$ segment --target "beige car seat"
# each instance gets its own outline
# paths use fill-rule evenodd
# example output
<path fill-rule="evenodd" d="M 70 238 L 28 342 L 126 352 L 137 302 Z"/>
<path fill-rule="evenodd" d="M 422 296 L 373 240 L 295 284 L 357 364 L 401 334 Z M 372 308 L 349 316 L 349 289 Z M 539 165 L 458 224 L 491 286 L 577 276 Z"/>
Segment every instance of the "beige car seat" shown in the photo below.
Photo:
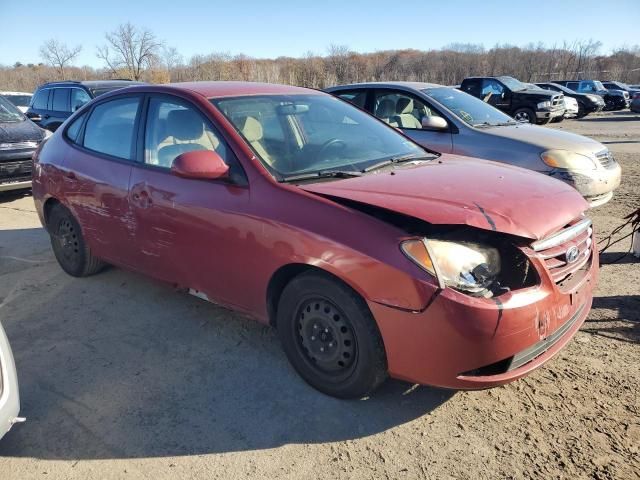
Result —
<path fill-rule="evenodd" d="M 384 121 L 392 126 L 397 127 L 398 123 L 393 118 L 395 114 L 395 105 L 392 99 L 387 98 L 380 101 L 376 108 L 375 112 L 375 116 Z"/>
<path fill-rule="evenodd" d="M 266 162 L 270 165 L 273 165 L 273 161 L 261 142 L 263 138 L 263 128 L 260 122 L 255 118 L 251 116 L 246 116 L 242 124 L 242 119 L 239 123 L 242 125 L 241 130 L 243 135 L 257 154 Z"/>
<path fill-rule="evenodd" d="M 396 115 L 394 118 L 401 128 L 411 128 L 418 129 L 422 128 L 420 121 L 413 115 L 414 103 L 412 99 L 406 97 L 402 97 L 398 99 L 396 106 Z"/>

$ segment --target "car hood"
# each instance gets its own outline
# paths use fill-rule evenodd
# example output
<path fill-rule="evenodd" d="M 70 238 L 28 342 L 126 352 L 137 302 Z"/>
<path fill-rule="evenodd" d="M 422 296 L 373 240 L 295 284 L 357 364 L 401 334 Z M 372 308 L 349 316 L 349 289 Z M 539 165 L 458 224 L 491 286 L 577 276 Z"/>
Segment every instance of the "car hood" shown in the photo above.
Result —
<path fill-rule="evenodd" d="M 42 140 L 44 136 L 44 131 L 28 119 L 27 119 L 20 122 L 0 122 L 0 143 L 10 143 L 30 141 L 34 141 L 38 142 Z"/>
<path fill-rule="evenodd" d="M 522 90 L 514 92 L 515 94 L 522 95 L 526 95 L 533 100 L 551 100 L 553 97 L 562 95 L 562 92 L 552 92 L 543 90 L 533 89 L 529 89 L 525 90 Z"/>
<path fill-rule="evenodd" d="M 567 150 L 573 152 L 584 154 L 594 154 L 607 149 L 603 144 L 585 136 L 550 128 L 523 123 L 516 125 L 493 127 L 483 130 L 494 136 L 520 141 L 540 148 L 540 152 L 551 149 Z"/>
<path fill-rule="evenodd" d="M 461 156 L 444 155 L 439 159 L 413 167 L 404 165 L 391 171 L 387 169 L 354 178 L 299 185 L 305 191 L 329 197 L 346 199 L 382 208 L 420 219 L 433 224 L 464 224 L 487 230 L 492 230 L 533 239 L 543 238 L 566 225 L 588 209 L 588 205 L 578 192 L 565 183 L 525 169 Z"/>

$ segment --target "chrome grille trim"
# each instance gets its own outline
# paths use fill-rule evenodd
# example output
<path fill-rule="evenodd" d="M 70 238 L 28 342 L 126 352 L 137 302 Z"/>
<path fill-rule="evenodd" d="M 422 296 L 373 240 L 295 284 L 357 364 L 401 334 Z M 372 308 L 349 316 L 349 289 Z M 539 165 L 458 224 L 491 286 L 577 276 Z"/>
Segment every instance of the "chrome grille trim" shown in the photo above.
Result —
<path fill-rule="evenodd" d="M 24 141 L 22 142 L 0 143 L 0 150 L 11 150 L 30 149 L 34 149 L 38 147 L 38 142 L 34 141 Z"/>
<path fill-rule="evenodd" d="M 603 150 L 603 151 L 596 153 L 596 157 L 601 166 L 605 168 L 609 168 L 615 165 L 615 160 L 612 153 L 608 150 Z"/>
<path fill-rule="evenodd" d="M 537 252 L 551 248 L 562 244 L 577 237 L 583 232 L 587 230 L 591 227 L 592 221 L 586 218 L 577 223 L 548 237 L 532 243 L 531 246 L 533 250 Z"/>

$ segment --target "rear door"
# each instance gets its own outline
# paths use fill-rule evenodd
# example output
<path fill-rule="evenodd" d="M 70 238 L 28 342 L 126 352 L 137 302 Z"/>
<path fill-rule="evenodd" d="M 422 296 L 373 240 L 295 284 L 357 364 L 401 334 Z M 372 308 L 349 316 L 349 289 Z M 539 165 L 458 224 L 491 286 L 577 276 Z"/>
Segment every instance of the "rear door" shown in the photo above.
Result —
<path fill-rule="evenodd" d="M 114 263 L 135 267 L 136 254 L 133 244 L 134 230 L 128 200 L 128 190 L 133 161 L 137 153 L 137 130 L 142 102 L 141 95 L 126 95 L 96 104 L 91 110 L 72 122 L 63 133 L 73 146 L 64 163 L 64 189 L 67 203 L 78 218 L 88 242 L 95 254 Z"/>
<path fill-rule="evenodd" d="M 153 95 L 148 97 L 146 120 L 140 141 L 144 151 L 141 161 L 134 166 L 131 177 L 129 196 L 135 228 L 133 240 L 139 254 L 137 267 L 148 275 L 205 293 L 214 301 L 234 306 L 240 302 L 242 294 L 237 285 L 242 283 L 247 271 L 243 266 L 247 255 L 251 254 L 255 240 L 241 235 L 240 225 L 250 220 L 245 213 L 249 202 L 249 191 L 244 173 L 231 149 L 210 120 L 194 105 L 185 99 L 168 95 Z M 212 150 L 218 153 L 230 167 L 230 180 L 207 180 L 180 178 L 170 171 L 174 159 L 181 153 L 204 149 Z"/>
<path fill-rule="evenodd" d="M 443 118 L 449 123 L 446 117 L 434 108 L 432 104 L 423 99 L 404 91 L 393 89 L 375 89 L 372 105 L 373 112 L 376 117 L 397 128 L 417 143 L 431 150 L 444 153 L 451 153 L 453 148 L 451 127 L 447 130 L 437 131 L 424 130 L 421 126 L 422 118 L 429 116 L 438 116 Z M 409 122 L 405 121 L 410 116 L 416 120 Z"/>
<path fill-rule="evenodd" d="M 47 128 L 52 131 L 54 131 L 69 117 L 71 112 L 70 103 L 71 88 L 55 88 L 51 89 L 51 93 L 49 101 L 50 106 L 49 117 L 46 121 Z"/>

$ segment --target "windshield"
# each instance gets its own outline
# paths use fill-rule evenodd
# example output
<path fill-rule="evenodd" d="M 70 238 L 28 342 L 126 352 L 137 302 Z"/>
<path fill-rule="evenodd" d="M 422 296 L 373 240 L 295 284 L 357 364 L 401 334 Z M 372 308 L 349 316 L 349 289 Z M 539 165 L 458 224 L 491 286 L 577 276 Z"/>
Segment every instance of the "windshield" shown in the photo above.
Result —
<path fill-rule="evenodd" d="M 593 81 L 593 84 L 595 88 L 597 91 L 606 90 L 603 84 L 599 81 Z"/>
<path fill-rule="evenodd" d="M 484 125 L 499 125 L 517 123 L 513 119 L 499 110 L 477 98 L 456 89 L 444 87 L 424 89 L 424 93 L 445 107 L 462 120 L 468 124 L 473 126 Z"/>
<path fill-rule="evenodd" d="M 554 86 L 556 88 L 561 91 L 565 93 L 573 94 L 577 93 L 575 91 L 570 89 L 565 86 L 554 83 L 552 83 L 548 85 L 550 85 Z"/>
<path fill-rule="evenodd" d="M 23 121 L 25 118 L 21 112 L 10 102 L 6 99 L 0 95 L 0 122 L 7 123 L 15 123 Z"/>
<path fill-rule="evenodd" d="M 10 95 L 5 95 L 3 96 L 16 106 L 19 107 L 28 107 L 31 99 L 31 95 L 18 95 L 8 94 Z"/>
<path fill-rule="evenodd" d="M 279 95 L 249 96 L 211 100 L 252 147 L 255 153 L 267 168 L 282 179 L 299 174 L 340 170 L 358 172 L 384 160 L 410 155 L 425 156 L 424 150 L 381 122 L 350 104 L 328 95 Z"/>
<path fill-rule="evenodd" d="M 527 89 L 526 85 L 516 79 L 512 77 L 506 76 L 497 78 L 503 83 L 512 91 L 520 91 L 525 90 Z"/>

